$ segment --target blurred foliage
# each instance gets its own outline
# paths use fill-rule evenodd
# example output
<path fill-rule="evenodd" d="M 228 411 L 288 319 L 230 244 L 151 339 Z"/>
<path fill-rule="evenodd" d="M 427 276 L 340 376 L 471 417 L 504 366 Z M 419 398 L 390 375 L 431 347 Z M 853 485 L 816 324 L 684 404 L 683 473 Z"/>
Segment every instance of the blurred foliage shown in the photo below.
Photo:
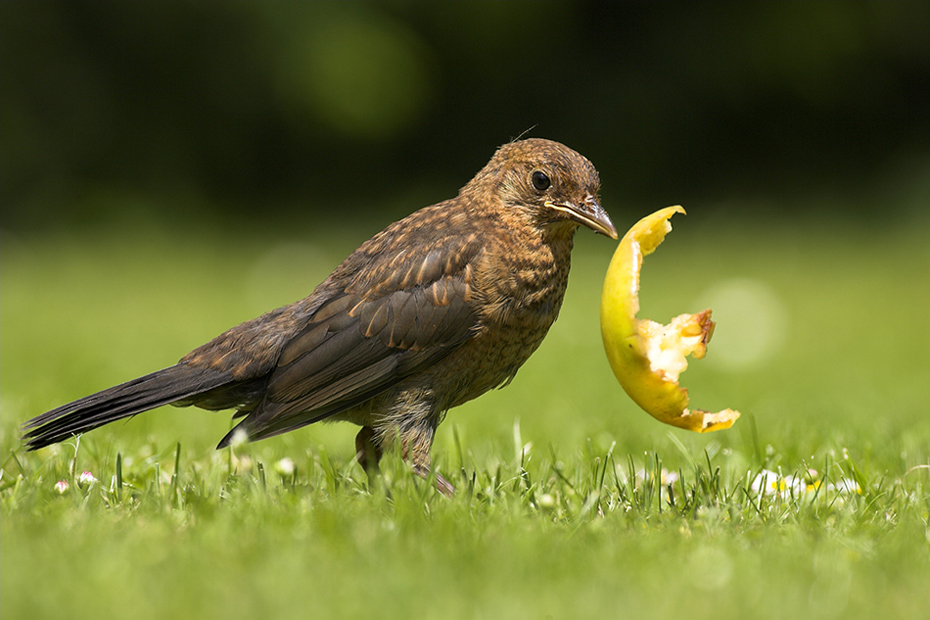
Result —
<path fill-rule="evenodd" d="M 601 170 L 606 203 L 616 212 L 642 201 L 637 213 L 667 204 L 725 199 L 742 193 L 786 198 L 801 190 L 846 195 L 860 216 L 884 211 L 883 191 L 904 178 L 920 187 L 912 200 L 895 200 L 914 213 L 925 208 L 930 150 L 930 4 L 905 2 L 816 3 L 390 2 L 170 2 L 144 3 L 4 1 L 0 6 L 0 158 L 2 225 L 7 230 L 136 221 L 141 218 L 252 223 L 277 216 L 339 218 L 379 207 L 396 217 L 449 195 L 483 165 L 495 147 L 526 131 L 565 142 L 591 158 Z M 780 200 L 778 210 L 801 209 L 790 200 Z"/>

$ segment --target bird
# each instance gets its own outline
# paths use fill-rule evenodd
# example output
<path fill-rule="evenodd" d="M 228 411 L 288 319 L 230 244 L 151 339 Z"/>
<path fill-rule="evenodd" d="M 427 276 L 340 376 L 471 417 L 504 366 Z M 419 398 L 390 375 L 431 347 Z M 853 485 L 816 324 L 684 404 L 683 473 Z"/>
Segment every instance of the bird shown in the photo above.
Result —
<path fill-rule="evenodd" d="M 119 420 L 168 404 L 214 410 L 234 410 L 233 419 L 241 419 L 216 446 L 220 450 L 238 439 L 257 440 L 282 434 L 319 421 L 347 421 L 361 427 L 355 441 L 357 462 L 371 474 L 387 448 L 395 449 L 420 477 L 433 478 L 440 492 L 451 494 L 455 488 L 431 467 L 431 448 L 437 428 L 448 410 L 511 382 L 518 370 L 541 343 L 559 313 L 566 289 L 575 230 L 582 226 L 616 240 L 617 230 L 599 200 L 599 175 L 591 161 L 561 143 L 540 138 L 523 138 L 504 144 L 456 197 L 421 209 L 393 223 L 360 245 L 308 297 L 237 325 L 182 357 L 176 364 L 63 405 L 35 417 L 21 426 L 26 450 L 36 450 Z"/>

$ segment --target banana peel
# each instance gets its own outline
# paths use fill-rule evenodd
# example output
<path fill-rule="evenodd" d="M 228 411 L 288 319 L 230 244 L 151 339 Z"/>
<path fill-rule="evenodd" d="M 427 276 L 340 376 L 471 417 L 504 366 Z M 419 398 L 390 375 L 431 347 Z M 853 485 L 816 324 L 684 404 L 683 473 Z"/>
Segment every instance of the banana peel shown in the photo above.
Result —
<path fill-rule="evenodd" d="M 729 428 L 741 414 L 728 408 L 716 413 L 690 408 L 688 390 L 677 383 L 688 364 L 686 357 L 703 358 L 714 329 L 710 308 L 696 314 L 683 314 L 674 318 L 666 326 L 650 320 L 636 318 L 639 308 L 640 271 L 643 259 L 657 248 L 671 229 L 670 218 L 676 213 L 686 214 L 682 206 L 671 206 L 640 219 L 623 237 L 610 263 L 602 292 L 600 321 L 603 341 L 609 362 L 618 381 L 634 402 L 659 421 L 681 428 L 702 433 Z"/>

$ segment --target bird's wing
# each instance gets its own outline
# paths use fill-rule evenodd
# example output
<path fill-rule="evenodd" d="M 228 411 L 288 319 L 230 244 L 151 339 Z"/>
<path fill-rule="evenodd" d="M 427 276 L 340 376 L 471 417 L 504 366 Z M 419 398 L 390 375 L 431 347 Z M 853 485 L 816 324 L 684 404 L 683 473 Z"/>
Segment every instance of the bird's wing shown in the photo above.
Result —
<path fill-rule="evenodd" d="M 471 305 L 470 260 L 480 251 L 475 237 L 445 237 L 427 247 L 408 246 L 396 253 L 370 252 L 349 258 L 365 266 L 315 310 L 304 327 L 293 336 L 283 348 L 276 366 L 269 377 L 264 398 L 239 426 L 253 439 L 273 436 L 325 418 L 367 401 L 405 378 L 426 368 L 450 354 L 472 335 L 477 324 L 477 317 Z M 234 429 L 219 445 L 224 447 L 231 439 Z"/>

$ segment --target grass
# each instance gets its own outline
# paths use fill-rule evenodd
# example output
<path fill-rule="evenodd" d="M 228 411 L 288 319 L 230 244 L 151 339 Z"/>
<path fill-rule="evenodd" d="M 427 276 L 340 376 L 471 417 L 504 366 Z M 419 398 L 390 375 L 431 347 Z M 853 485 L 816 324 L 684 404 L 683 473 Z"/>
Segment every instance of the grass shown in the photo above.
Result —
<path fill-rule="evenodd" d="M 163 409 L 34 454 L 21 451 L 17 425 L 52 406 L 165 365 L 225 328 L 306 294 L 368 231 L 312 231 L 282 242 L 262 233 L 222 236 L 202 231 L 3 237 L 1 306 L 0 547 L 2 618 L 329 617 L 541 618 L 586 617 L 661 618 L 930 618 L 930 386 L 930 264 L 923 221 L 892 229 L 844 227 L 814 219 L 789 226 L 709 223 L 693 208 L 643 268 L 643 315 L 663 321 L 710 298 L 720 323 L 706 360 L 692 364 L 683 378 L 696 405 L 711 409 L 732 406 L 745 414 L 731 430 L 704 436 L 664 427 L 633 406 L 613 379 L 601 348 L 597 318 L 600 282 L 614 243 L 580 234 L 565 308 L 549 337 L 511 385 L 451 412 L 433 447 L 437 467 L 460 491 L 449 500 L 411 474 L 395 454 L 386 458 L 383 477 L 370 482 L 353 460 L 353 428 L 322 424 L 274 439 L 218 452 L 212 448 L 229 427 L 229 416 L 190 409 Z M 749 323 L 734 299 L 765 301 Z M 750 352 L 740 332 L 768 335 Z"/>

